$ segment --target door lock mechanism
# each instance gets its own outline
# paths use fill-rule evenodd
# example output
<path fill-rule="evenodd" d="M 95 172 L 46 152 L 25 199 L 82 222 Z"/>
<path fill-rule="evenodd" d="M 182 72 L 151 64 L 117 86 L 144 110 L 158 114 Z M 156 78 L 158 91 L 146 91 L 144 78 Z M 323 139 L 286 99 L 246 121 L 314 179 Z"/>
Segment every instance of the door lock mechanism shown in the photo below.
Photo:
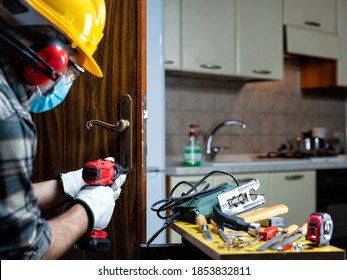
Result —
<path fill-rule="evenodd" d="M 126 169 L 131 170 L 132 168 L 132 127 L 131 129 L 132 121 L 132 100 L 130 95 L 126 94 L 121 97 L 119 106 L 120 120 L 115 124 L 111 124 L 98 120 L 90 120 L 86 122 L 86 127 L 88 130 L 95 125 L 102 127 L 115 132 L 120 133 L 120 159 L 119 163 Z"/>

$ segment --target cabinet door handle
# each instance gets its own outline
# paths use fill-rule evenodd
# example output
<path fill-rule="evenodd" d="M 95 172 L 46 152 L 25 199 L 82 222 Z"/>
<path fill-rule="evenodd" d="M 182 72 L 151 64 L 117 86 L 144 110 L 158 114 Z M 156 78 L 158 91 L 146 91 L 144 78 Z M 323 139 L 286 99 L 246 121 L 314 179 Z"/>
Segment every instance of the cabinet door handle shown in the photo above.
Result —
<path fill-rule="evenodd" d="M 262 70 L 256 70 L 256 69 L 252 71 L 253 73 L 258 74 L 264 75 L 268 75 L 272 73 L 270 70 L 260 69 Z"/>
<path fill-rule="evenodd" d="M 215 64 L 200 64 L 200 67 L 202 68 L 216 70 L 223 68 L 219 65 Z"/>
<path fill-rule="evenodd" d="M 307 25 L 315 27 L 321 27 L 321 24 L 317 22 L 309 21 L 305 21 L 304 24 Z"/>
<path fill-rule="evenodd" d="M 298 175 L 289 175 L 285 176 L 285 179 L 291 181 L 295 180 L 299 180 L 305 177 L 303 176 L 305 175 L 296 174 Z"/>
<path fill-rule="evenodd" d="M 174 61 L 172 60 L 166 59 L 165 62 L 165 64 L 174 64 Z"/>

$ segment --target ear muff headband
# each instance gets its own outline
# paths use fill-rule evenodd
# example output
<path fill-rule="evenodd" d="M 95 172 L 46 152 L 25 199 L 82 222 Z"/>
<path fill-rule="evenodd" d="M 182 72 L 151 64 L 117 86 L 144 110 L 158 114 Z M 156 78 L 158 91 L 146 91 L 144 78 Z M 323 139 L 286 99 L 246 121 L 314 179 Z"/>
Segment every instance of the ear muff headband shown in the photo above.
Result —
<path fill-rule="evenodd" d="M 65 68 L 68 62 L 68 56 L 67 51 L 58 44 L 59 50 L 49 47 L 55 47 L 53 46 L 48 46 L 44 47 L 36 52 L 32 49 L 26 46 L 7 32 L 1 24 L 0 26 L 0 42 L 10 51 L 16 54 L 16 55 L 27 65 L 23 67 L 26 69 L 22 75 L 29 77 L 33 77 L 33 79 L 29 79 L 27 82 L 34 85 L 38 85 L 43 82 L 50 80 L 48 79 L 55 81 L 59 79 L 60 75 L 59 73 Z M 64 67 L 62 65 L 65 63 L 58 63 L 62 60 L 65 61 L 64 57 L 67 57 L 66 63 Z M 56 65 L 58 69 L 54 69 Z M 49 64 L 53 62 L 53 65 Z"/>
<path fill-rule="evenodd" d="M 69 60 L 69 56 L 67 51 L 58 40 L 51 39 L 41 41 L 40 45 L 32 46 L 31 49 L 35 51 L 38 56 L 44 61 L 53 69 L 58 73 L 61 73 L 67 67 Z M 49 81 L 51 77 L 47 77 L 41 70 L 43 65 L 40 62 L 38 65 L 40 69 L 38 69 L 30 64 L 26 63 L 23 68 L 23 77 L 26 82 L 31 85 L 41 85 Z"/>

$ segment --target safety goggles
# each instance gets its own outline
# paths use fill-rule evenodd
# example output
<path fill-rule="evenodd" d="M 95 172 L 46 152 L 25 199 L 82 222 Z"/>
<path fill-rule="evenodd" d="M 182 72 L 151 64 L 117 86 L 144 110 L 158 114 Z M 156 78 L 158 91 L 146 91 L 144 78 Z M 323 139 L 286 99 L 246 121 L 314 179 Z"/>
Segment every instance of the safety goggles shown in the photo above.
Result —
<path fill-rule="evenodd" d="M 34 94 L 45 95 L 50 94 L 53 90 L 56 84 L 60 82 L 63 82 L 65 86 L 66 85 L 72 84 L 79 76 L 85 72 L 84 68 L 80 66 L 76 63 L 73 60 L 69 59 L 67 67 L 60 73 L 59 74 L 59 78 L 55 80 L 49 80 L 45 83 L 42 85 L 25 85 L 26 89 L 31 93 Z"/>

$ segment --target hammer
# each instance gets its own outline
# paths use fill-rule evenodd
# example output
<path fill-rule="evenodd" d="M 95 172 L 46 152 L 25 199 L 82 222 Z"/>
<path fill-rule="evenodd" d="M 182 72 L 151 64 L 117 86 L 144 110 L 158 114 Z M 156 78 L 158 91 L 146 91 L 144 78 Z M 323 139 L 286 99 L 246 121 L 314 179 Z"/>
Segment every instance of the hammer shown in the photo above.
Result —
<path fill-rule="evenodd" d="M 223 226 L 230 229 L 236 230 L 240 230 L 245 231 L 252 236 L 257 237 L 260 226 L 261 225 L 258 223 L 248 223 L 242 218 L 232 215 L 228 215 L 224 213 L 219 209 L 217 205 L 214 205 L 213 210 L 213 214 L 211 219 L 217 224 L 220 226 Z"/>
<path fill-rule="evenodd" d="M 213 209 L 214 216 L 213 214 L 212 220 L 220 226 L 224 226 L 231 229 L 238 230 L 242 230 L 248 232 L 250 235 L 255 236 L 257 235 L 259 228 L 259 224 L 253 222 L 257 222 L 274 217 L 278 215 L 286 214 L 288 211 L 288 207 L 283 204 L 277 204 L 270 206 L 251 211 L 246 213 L 238 214 L 235 216 L 226 214 L 219 209 L 216 204 Z"/>

